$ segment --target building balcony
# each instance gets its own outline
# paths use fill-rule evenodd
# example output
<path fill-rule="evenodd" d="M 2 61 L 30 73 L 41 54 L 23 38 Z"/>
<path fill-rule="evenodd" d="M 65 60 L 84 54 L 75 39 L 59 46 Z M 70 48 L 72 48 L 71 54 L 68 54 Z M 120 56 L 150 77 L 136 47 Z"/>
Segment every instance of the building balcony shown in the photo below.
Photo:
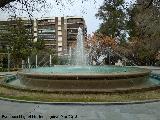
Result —
<path fill-rule="evenodd" d="M 54 22 L 48 22 L 46 23 L 39 23 L 36 25 L 40 26 L 53 25 L 56 23 Z"/>

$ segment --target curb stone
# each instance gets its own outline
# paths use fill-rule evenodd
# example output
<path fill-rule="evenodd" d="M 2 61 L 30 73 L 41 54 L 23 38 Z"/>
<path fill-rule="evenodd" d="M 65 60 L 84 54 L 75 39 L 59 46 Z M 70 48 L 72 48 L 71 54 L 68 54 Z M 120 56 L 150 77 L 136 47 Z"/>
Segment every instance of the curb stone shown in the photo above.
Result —
<path fill-rule="evenodd" d="M 149 103 L 160 102 L 160 99 L 147 100 L 139 101 L 124 102 L 50 102 L 36 101 L 19 100 L 6 98 L 4 97 L 0 97 L 0 100 L 5 101 L 13 102 L 22 103 L 26 103 L 41 104 L 56 105 L 122 105 L 137 104 L 144 104 Z"/>

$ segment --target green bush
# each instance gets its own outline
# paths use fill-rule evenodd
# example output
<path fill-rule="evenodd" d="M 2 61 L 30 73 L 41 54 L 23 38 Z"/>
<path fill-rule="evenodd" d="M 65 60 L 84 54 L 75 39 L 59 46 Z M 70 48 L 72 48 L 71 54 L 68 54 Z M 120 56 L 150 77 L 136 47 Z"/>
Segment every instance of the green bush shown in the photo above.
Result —
<path fill-rule="evenodd" d="M 0 67 L 0 72 L 8 72 L 8 68 L 4 68 Z M 17 71 L 20 69 L 18 68 L 10 68 L 10 72 Z"/>
<path fill-rule="evenodd" d="M 0 72 L 7 72 L 9 70 L 6 68 L 0 68 Z"/>

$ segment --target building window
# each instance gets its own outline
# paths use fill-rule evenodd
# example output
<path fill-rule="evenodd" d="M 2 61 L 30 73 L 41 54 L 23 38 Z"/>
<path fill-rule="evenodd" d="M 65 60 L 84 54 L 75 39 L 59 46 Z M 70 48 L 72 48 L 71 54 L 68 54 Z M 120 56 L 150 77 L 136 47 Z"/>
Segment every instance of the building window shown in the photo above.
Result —
<path fill-rule="evenodd" d="M 37 33 L 34 33 L 34 36 L 37 37 Z"/>
<path fill-rule="evenodd" d="M 58 21 L 58 25 L 61 25 L 61 21 Z"/>
<path fill-rule="evenodd" d="M 62 35 L 62 31 L 58 31 L 58 35 Z"/>
<path fill-rule="evenodd" d="M 37 28 L 34 28 L 34 31 L 37 31 Z"/>
<path fill-rule="evenodd" d="M 61 26 L 58 26 L 58 30 L 62 30 Z"/>
<path fill-rule="evenodd" d="M 58 42 L 58 46 L 62 46 L 62 42 Z"/>
<path fill-rule="evenodd" d="M 55 22 L 55 19 L 51 19 L 51 22 Z"/>
<path fill-rule="evenodd" d="M 62 36 L 58 36 L 58 41 L 62 41 Z"/>
<path fill-rule="evenodd" d="M 59 48 L 58 46 L 58 51 L 62 51 L 62 46 L 60 46 Z"/>
<path fill-rule="evenodd" d="M 37 25 L 36 21 L 35 23 L 34 21 L 34 27 L 38 26 Z"/>

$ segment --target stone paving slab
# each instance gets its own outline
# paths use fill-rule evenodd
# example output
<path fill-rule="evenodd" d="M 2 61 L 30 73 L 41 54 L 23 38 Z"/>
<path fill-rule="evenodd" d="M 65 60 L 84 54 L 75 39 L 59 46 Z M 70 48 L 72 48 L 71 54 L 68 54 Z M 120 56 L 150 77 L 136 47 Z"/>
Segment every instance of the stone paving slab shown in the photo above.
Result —
<path fill-rule="evenodd" d="M 118 105 L 66 105 L 52 105 L 44 104 L 24 103 L 12 102 L 0 100 L 0 120 L 51 120 L 160 120 L 160 102 L 147 103 L 143 104 L 138 104 Z"/>

